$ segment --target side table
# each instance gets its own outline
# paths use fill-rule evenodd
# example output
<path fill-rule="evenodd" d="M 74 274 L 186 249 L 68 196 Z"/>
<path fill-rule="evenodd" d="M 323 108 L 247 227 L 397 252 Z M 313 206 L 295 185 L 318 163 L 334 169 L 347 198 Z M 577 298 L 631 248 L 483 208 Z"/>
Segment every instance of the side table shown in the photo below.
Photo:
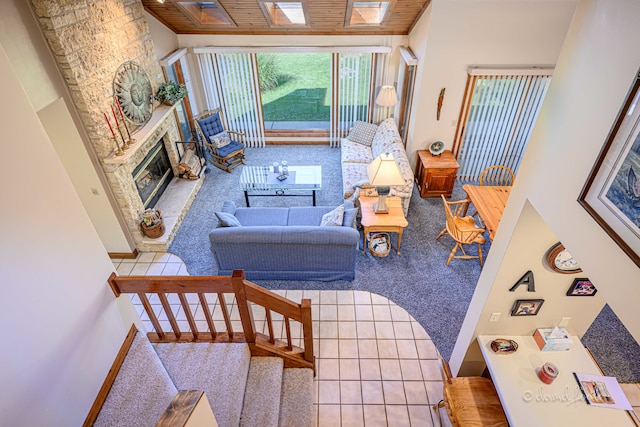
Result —
<path fill-rule="evenodd" d="M 364 229 L 363 246 L 362 252 L 365 253 L 367 246 L 367 237 L 370 232 L 393 232 L 398 233 L 397 254 L 400 254 L 400 249 L 403 231 L 408 224 L 403 211 L 401 198 L 397 197 L 387 197 L 387 204 L 390 211 L 386 214 L 376 214 L 374 211 L 374 206 L 377 201 L 377 197 L 359 197 L 361 213 L 361 223 Z"/>
<path fill-rule="evenodd" d="M 441 194 L 448 198 L 451 197 L 459 165 L 457 161 L 450 150 L 445 150 L 439 155 L 434 156 L 428 150 L 419 150 L 417 153 L 417 162 L 415 172 L 416 181 L 421 197 L 440 197 Z"/>

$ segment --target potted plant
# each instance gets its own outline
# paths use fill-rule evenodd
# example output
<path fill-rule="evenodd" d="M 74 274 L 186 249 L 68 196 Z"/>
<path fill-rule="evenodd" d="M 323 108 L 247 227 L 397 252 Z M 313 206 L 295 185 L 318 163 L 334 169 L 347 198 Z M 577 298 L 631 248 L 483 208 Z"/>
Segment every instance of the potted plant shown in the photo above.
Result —
<path fill-rule="evenodd" d="M 187 91 L 185 85 L 170 81 L 170 82 L 160 84 L 154 98 L 159 101 L 167 104 L 172 105 L 179 101 L 187 95 Z"/>

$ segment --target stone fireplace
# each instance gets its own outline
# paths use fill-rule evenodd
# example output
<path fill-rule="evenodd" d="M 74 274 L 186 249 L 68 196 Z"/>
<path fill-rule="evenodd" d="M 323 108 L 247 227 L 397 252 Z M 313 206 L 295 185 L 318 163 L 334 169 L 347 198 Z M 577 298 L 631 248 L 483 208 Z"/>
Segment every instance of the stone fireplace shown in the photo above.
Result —
<path fill-rule="evenodd" d="M 124 62 L 133 61 L 144 69 L 154 90 L 165 79 L 155 54 L 141 0 L 85 0 L 69 1 L 31 0 L 42 31 L 52 51 L 98 160 L 138 251 L 166 251 L 202 183 L 202 178 L 197 180 L 171 179 L 163 194 L 155 202 L 155 208 L 162 210 L 166 233 L 156 240 L 143 236 L 140 227 L 140 215 L 151 202 L 142 199 L 134 177 L 136 169 L 159 143 L 163 146 L 173 175 L 177 177 L 180 152 L 175 143 L 181 139 L 173 106 L 155 105 L 150 120 L 140 128 L 130 127 L 134 143 L 121 155 L 116 155 L 116 145 L 104 115 L 110 113 L 113 100 L 113 81 L 116 70 Z"/>

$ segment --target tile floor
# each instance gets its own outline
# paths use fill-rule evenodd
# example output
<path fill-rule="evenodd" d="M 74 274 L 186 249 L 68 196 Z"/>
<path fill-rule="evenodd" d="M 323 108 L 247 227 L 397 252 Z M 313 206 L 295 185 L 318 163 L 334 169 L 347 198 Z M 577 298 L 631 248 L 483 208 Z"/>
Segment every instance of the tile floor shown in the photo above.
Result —
<path fill-rule="evenodd" d="M 422 426 L 439 426 L 438 416 L 430 406 L 442 399 L 442 384 L 437 359 L 437 350 L 427 333 L 405 310 L 383 297 L 363 291 L 335 291 L 292 290 L 275 292 L 296 302 L 304 298 L 311 298 L 314 338 L 314 348 L 316 356 L 316 402 L 318 426 Z M 172 253 L 141 253 L 136 260 L 113 259 L 118 275 L 188 275 L 185 264 Z M 636 414 L 640 415 L 640 384 L 623 384 L 624 391 L 634 407 Z M 232 322 L 240 329 L 239 320 L 231 296 L 229 302 Z M 254 318 L 262 328 L 266 328 L 264 311 L 254 310 Z M 212 297 L 209 301 L 215 322 L 223 319 Z M 144 311 L 135 295 L 132 300 L 139 314 L 144 318 Z M 178 323 L 187 324 L 180 312 L 181 308 L 176 305 Z M 443 426 L 450 426 L 446 413 L 442 410 Z M 196 311 L 195 320 L 203 323 L 204 317 Z M 159 319 L 169 327 L 162 312 Z M 274 315 L 274 325 L 283 327 Z M 144 326 L 151 329 L 148 320 Z"/>

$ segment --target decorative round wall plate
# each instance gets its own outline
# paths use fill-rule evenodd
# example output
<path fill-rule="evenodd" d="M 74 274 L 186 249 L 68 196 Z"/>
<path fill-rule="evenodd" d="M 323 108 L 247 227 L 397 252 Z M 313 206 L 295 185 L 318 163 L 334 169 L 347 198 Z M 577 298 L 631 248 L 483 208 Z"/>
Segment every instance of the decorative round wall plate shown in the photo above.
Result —
<path fill-rule="evenodd" d="M 582 272 L 582 271 L 577 262 L 565 248 L 560 241 L 550 248 L 546 255 L 546 261 L 548 266 L 555 272 L 565 274 L 570 274 Z"/>
<path fill-rule="evenodd" d="M 151 117 L 152 113 L 152 90 L 150 81 L 144 69 L 139 65 L 132 61 L 128 61 L 120 65 L 116 72 L 113 82 L 113 89 L 114 93 L 126 119 L 135 125 L 140 126 L 144 125 Z"/>
<path fill-rule="evenodd" d="M 439 155 L 443 152 L 445 148 L 445 144 L 441 141 L 435 141 L 430 144 L 428 148 L 432 155 Z"/>

